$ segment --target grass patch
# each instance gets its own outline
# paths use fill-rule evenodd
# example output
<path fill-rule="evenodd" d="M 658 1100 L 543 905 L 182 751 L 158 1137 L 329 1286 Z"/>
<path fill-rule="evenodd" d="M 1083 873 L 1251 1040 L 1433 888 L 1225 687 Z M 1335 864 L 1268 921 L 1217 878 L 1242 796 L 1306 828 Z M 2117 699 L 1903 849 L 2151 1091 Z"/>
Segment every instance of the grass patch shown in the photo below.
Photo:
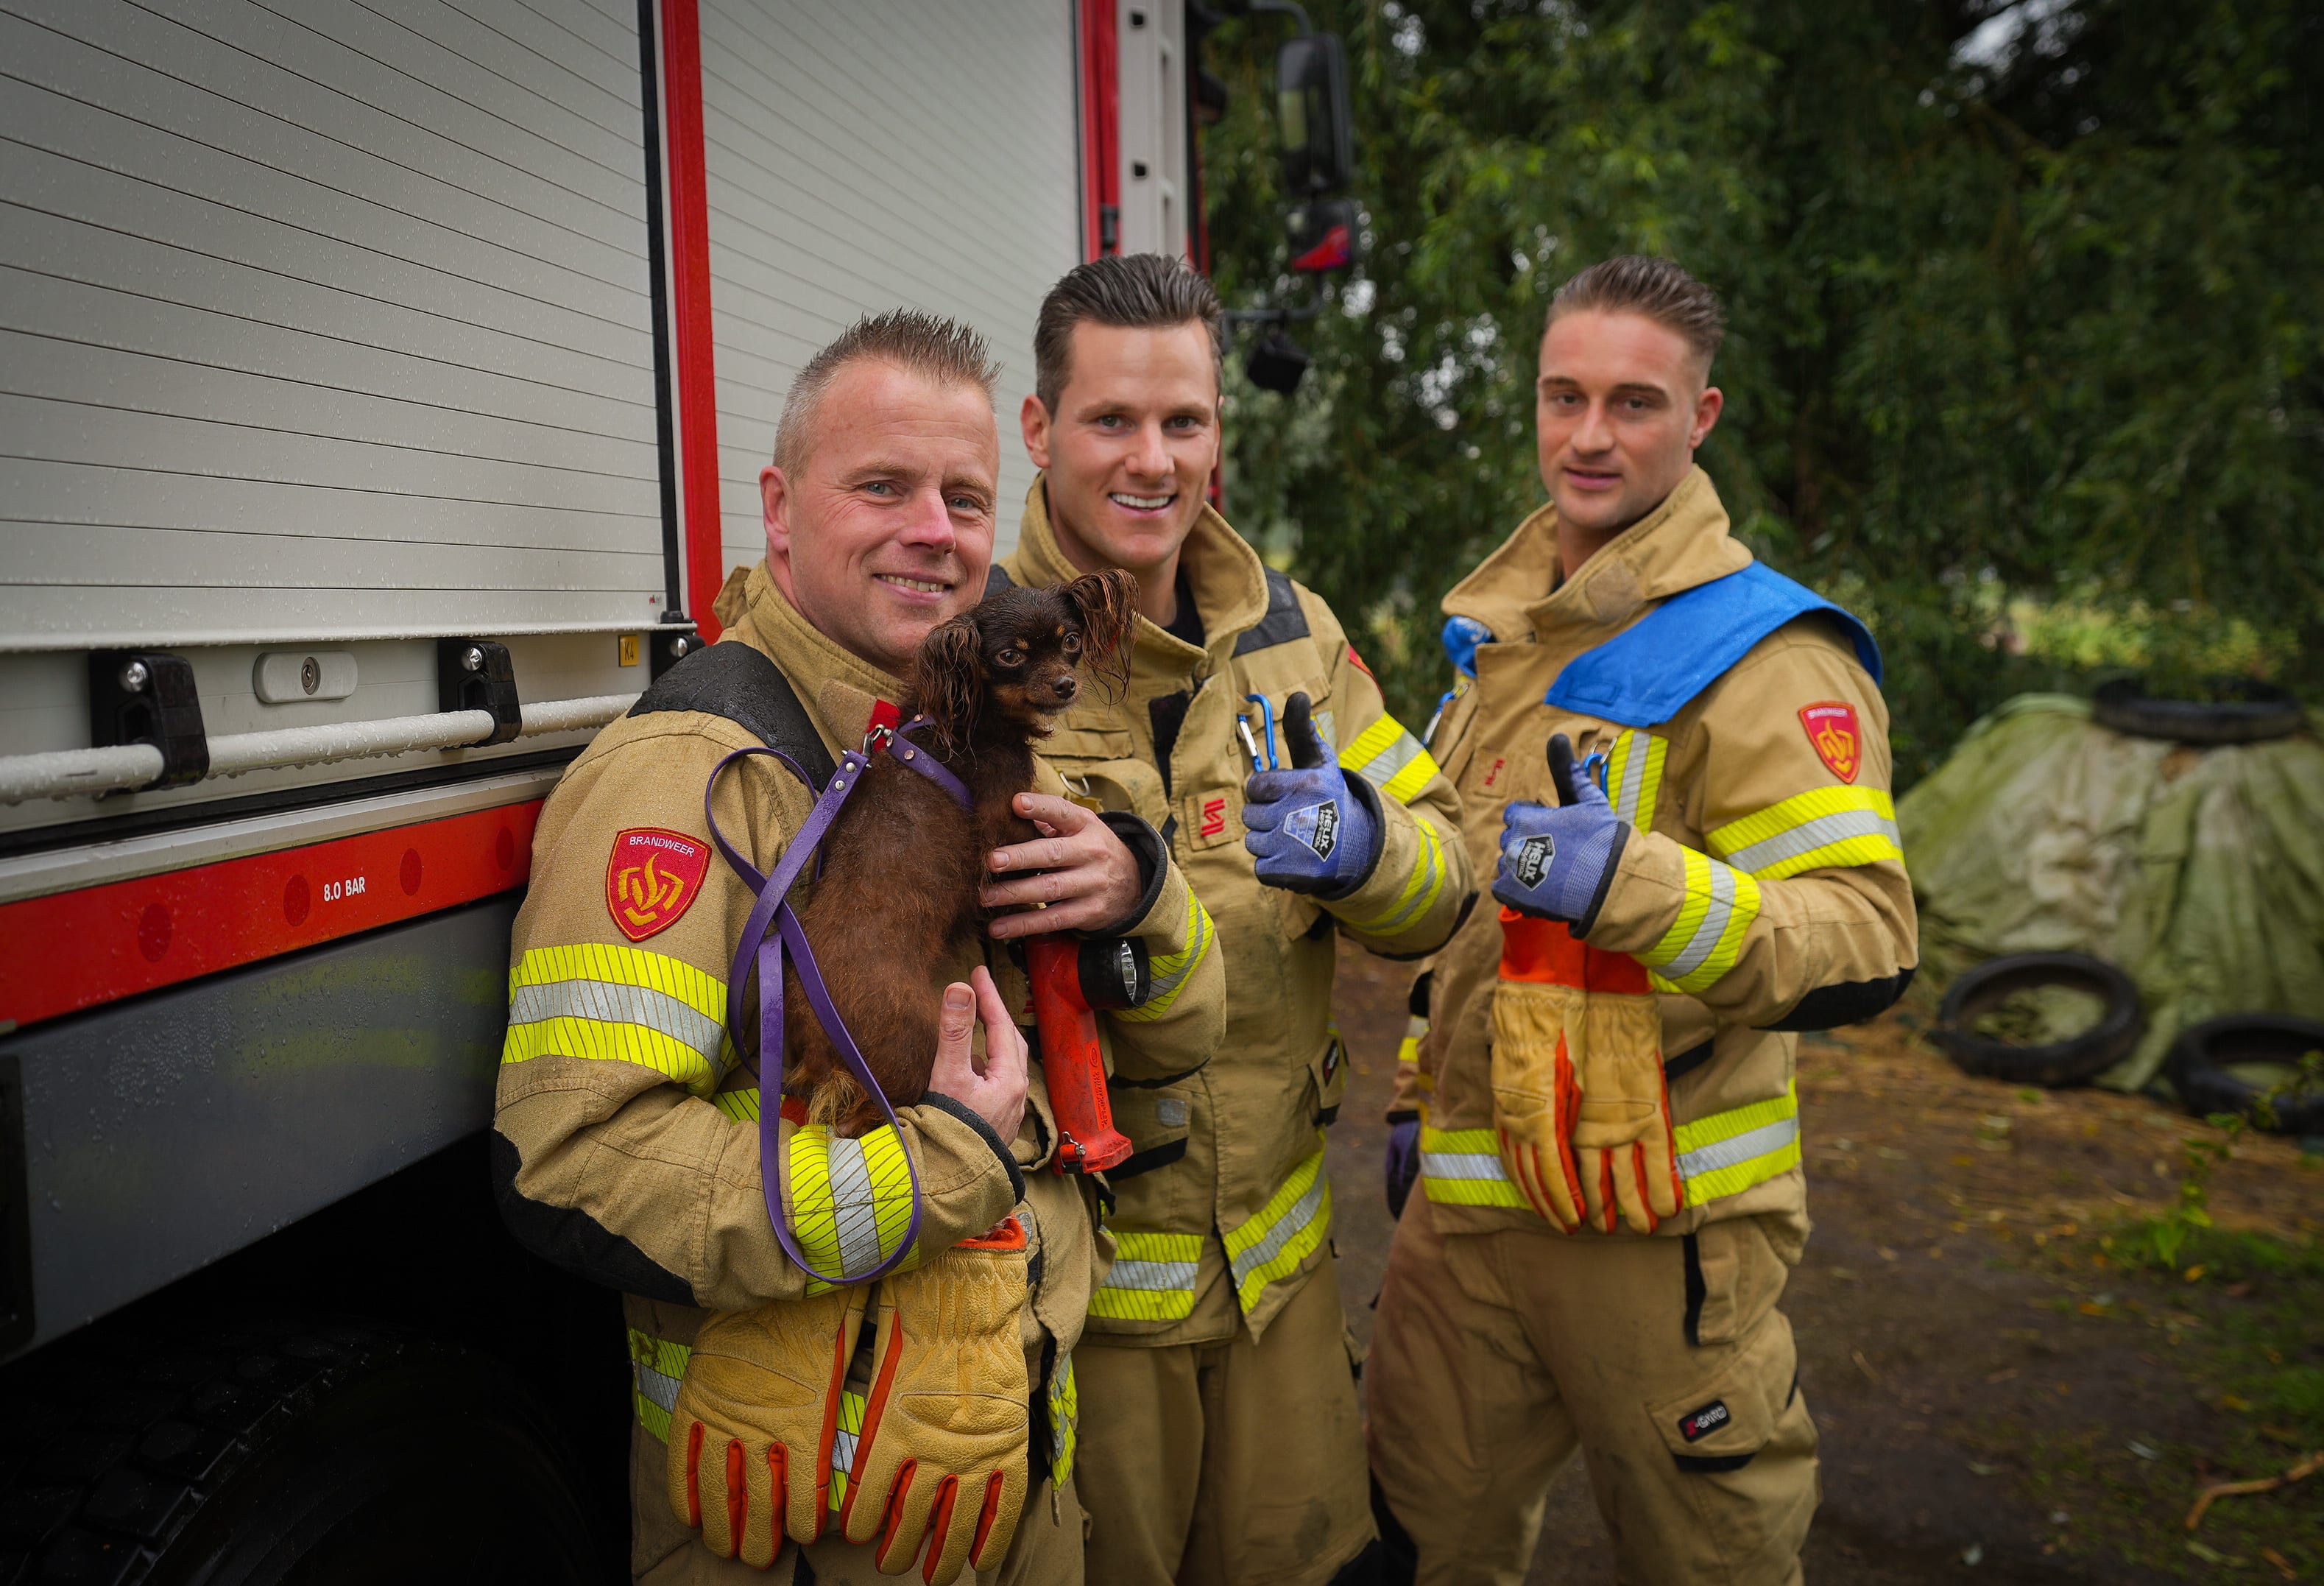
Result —
<path fill-rule="evenodd" d="M 2183 1223 L 2170 1261 L 2160 1259 L 2152 1219 L 2121 1225 L 2060 1264 L 2080 1293 L 2060 1306 L 2089 1319 L 2085 1325 L 2135 1325 L 2164 1347 L 2143 1357 L 2180 1382 L 2186 1409 L 2170 1430 L 2033 1434 L 2024 1445 L 2030 1489 L 2040 1500 L 2072 1516 L 2052 1545 L 2059 1554 L 2096 1563 L 2116 1560 L 2190 1581 L 2247 1571 L 2259 1580 L 2324 1575 L 2324 1471 L 2270 1493 L 2219 1498 L 2191 1534 L 2183 1522 L 2206 1485 L 2279 1475 L 2324 1446 L 2324 1250 L 2310 1242 Z"/>

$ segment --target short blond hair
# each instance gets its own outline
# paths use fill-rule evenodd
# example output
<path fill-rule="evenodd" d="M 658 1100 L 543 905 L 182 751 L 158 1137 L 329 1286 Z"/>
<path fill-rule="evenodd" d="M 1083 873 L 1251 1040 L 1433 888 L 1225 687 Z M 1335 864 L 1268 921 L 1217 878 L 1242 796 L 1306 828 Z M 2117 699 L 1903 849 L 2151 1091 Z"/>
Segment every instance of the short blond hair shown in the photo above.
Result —
<path fill-rule="evenodd" d="M 773 461 L 788 475 L 793 475 L 807 461 L 816 413 L 835 378 L 848 364 L 872 360 L 887 362 L 945 385 L 975 386 L 991 402 L 1000 371 L 982 336 L 957 321 L 917 310 L 899 309 L 859 319 L 809 358 L 789 385 L 777 433 Z"/>
<path fill-rule="evenodd" d="M 1579 272 L 1558 290 L 1547 311 L 1549 324 L 1568 313 L 1587 310 L 1637 313 L 1681 336 L 1709 368 L 1722 343 L 1725 328 L 1722 310 L 1715 292 L 1671 259 L 1634 255 L 1607 259 Z"/>

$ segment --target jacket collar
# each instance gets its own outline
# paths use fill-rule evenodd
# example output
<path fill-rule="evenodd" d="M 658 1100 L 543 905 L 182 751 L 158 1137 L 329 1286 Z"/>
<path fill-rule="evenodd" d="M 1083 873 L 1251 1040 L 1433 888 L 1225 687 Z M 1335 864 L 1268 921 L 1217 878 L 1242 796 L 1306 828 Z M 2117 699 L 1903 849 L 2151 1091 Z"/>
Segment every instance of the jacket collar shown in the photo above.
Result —
<path fill-rule="evenodd" d="M 1135 621 L 1133 674 L 1166 676 L 1178 687 L 1191 670 L 1222 668 L 1237 639 L 1264 619 L 1268 601 L 1265 566 L 1254 549 L 1211 507 L 1204 504 L 1182 552 L 1181 565 L 1204 626 L 1204 646 L 1198 650 L 1139 614 Z M 1009 560 L 1022 576 L 1019 581 L 1044 587 L 1080 576 L 1058 545 L 1046 510 L 1045 475 L 1038 475 L 1028 495 L 1017 550 Z"/>
<path fill-rule="evenodd" d="M 875 702 L 901 700 L 903 682 L 855 656 L 814 627 L 782 592 L 763 560 L 751 568 L 735 567 L 715 602 L 714 611 L 727 630 L 723 638 L 748 644 L 773 660 L 810 710 L 823 736 L 835 752 L 858 746 L 864 736 Z"/>
<path fill-rule="evenodd" d="M 1469 576 L 1447 594 L 1441 606 L 1447 614 L 1475 617 L 1503 641 L 1543 637 L 1554 629 L 1604 630 L 1591 643 L 1610 638 L 1647 604 L 1738 571 L 1754 559 L 1748 549 L 1729 534 L 1729 520 L 1707 474 L 1697 466 L 1658 507 L 1596 553 L 1571 580 L 1559 580 L 1554 504 L 1541 506 Z"/>

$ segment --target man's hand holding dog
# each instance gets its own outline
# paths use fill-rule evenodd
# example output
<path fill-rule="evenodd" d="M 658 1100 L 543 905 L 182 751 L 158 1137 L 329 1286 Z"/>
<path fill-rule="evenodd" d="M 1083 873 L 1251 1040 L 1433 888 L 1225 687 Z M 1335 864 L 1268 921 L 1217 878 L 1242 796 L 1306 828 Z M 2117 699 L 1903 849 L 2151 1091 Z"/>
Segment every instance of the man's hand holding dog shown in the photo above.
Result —
<path fill-rule="evenodd" d="M 978 964 L 968 982 L 954 982 L 945 988 L 939 1024 L 939 1042 L 928 1087 L 963 1104 L 987 1120 L 1003 1143 L 1014 1139 L 1021 1125 L 1028 1087 L 1028 1044 L 1002 1000 L 988 969 Z M 981 1071 L 972 1054 L 972 1031 L 981 1022 L 985 1031 L 985 1055 Z"/>
<path fill-rule="evenodd" d="M 988 910 L 1046 904 L 1046 908 L 994 917 L 988 928 L 991 937 L 1003 940 L 1059 931 L 1120 927 L 1144 894 L 1144 881 L 1138 861 L 1120 837 L 1092 812 L 1062 798 L 1028 792 L 1016 795 L 1013 809 L 1040 830 L 1041 839 L 992 851 L 986 862 L 994 873 L 1034 871 L 985 883 L 980 900 Z"/>

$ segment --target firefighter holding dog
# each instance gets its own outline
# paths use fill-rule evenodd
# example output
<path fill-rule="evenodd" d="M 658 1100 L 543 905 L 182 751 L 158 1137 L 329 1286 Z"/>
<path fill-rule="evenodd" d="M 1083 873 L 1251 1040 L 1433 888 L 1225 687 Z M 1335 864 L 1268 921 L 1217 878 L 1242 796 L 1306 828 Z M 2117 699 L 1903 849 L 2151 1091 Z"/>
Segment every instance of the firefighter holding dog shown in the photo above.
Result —
<path fill-rule="evenodd" d="M 1578 1445 L 1626 1581 L 1773 1583 L 1800 1580 L 1799 1551 L 1819 1494 L 1814 1435 L 1779 1296 L 1807 1234 L 1793 1033 L 1868 1019 L 1900 996 L 1917 962 L 1915 917 L 1895 824 L 1877 650 L 1858 621 L 1752 558 L 1694 458 L 1722 403 L 1707 377 L 1721 333 L 1716 299 L 1673 263 L 1628 257 L 1584 270 L 1557 294 L 1542 348 L 1537 399 L 1538 456 L 1551 500 L 1443 601 L 1457 682 L 1433 741 L 1468 810 L 1463 838 L 1500 907 L 1478 910 L 1431 966 L 1427 1025 L 1400 1100 L 1389 1169 L 1418 1175 L 1394 1237 L 1368 1371 L 1369 1442 L 1392 1580 L 1517 1582 L 1528 1567 L 1550 1480 Z"/>
<path fill-rule="evenodd" d="M 782 1109 L 762 1147 L 759 986 L 733 967 L 759 888 L 717 850 L 772 871 L 840 752 L 863 743 L 926 634 L 982 597 L 992 544 L 999 454 L 988 355 L 973 332 L 901 311 L 861 322 L 808 362 L 793 386 L 762 489 L 770 552 L 719 595 L 724 638 L 667 672 L 568 769 L 540 816 L 530 892 L 514 929 L 510 1016 L 492 1141 L 496 1189 L 512 1231 L 547 1259 L 624 1291 L 634 1387 L 632 1575 L 654 1582 L 779 1580 L 862 1585 L 918 1565 L 927 1581 L 1081 1581 L 1083 1522 L 1073 1474 L 1079 1415 L 1073 1356 L 1106 1253 L 1093 1185 L 1050 1171 L 1059 1128 L 1015 1021 L 1027 985 L 998 949 L 945 991 L 932 1082 L 924 1099 L 854 1139 Z M 1100 818 L 1065 799 L 1053 775 L 1017 807 L 1051 834 L 1012 853 L 1049 905 L 1040 926 L 1146 938 L 1155 989 L 1143 1006 L 1108 1017 L 1116 1062 L 1141 1069 L 1194 1066 L 1217 1045 L 1223 975 L 1199 908 L 1157 834 L 1126 813 Z"/>
<path fill-rule="evenodd" d="M 1357 1406 L 1335 1271 L 1322 1138 L 1345 1086 L 1344 1054 L 1329 1019 L 1335 934 L 1387 954 L 1418 957 L 1443 944 L 1474 898 L 1453 793 L 1428 754 L 1385 709 L 1378 687 L 1326 604 L 1263 563 L 1204 500 L 1220 449 L 1220 306 L 1208 283 L 1176 259 L 1106 256 L 1069 272 L 1049 293 L 1037 319 L 1037 394 L 1023 404 L 1024 439 L 1042 475 L 1028 496 L 1018 549 L 994 576 L 1044 586 L 1110 567 L 1137 574 L 1141 601 L 1127 697 L 1086 693 L 1043 748 L 1080 798 L 1106 810 L 1135 812 L 1163 832 L 1194 887 L 1197 931 L 1222 942 L 1230 998 L 1225 1040 L 1205 1064 L 1139 1053 L 1115 1065 L 1111 1107 L 1135 1153 L 1110 1174 L 1119 1259 L 1094 1294 L 1078 1361 L 1082 1398 L 1081 1493 L 1093 1517 L 1086 1570 L 1109 1586 L 1369 1581 L 1377 1563 Z"/>

